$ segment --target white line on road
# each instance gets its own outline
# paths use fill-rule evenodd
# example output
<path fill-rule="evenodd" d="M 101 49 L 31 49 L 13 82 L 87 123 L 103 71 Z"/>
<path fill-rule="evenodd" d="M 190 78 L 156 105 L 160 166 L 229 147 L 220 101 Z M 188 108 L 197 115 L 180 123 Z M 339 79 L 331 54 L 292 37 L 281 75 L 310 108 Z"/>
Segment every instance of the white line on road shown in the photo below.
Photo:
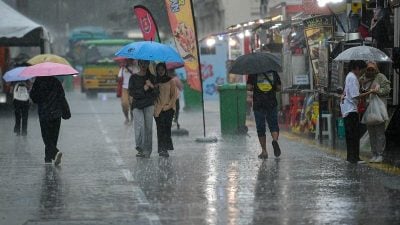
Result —
<path fill-rule="evenodd" d="M 96 118 L 99 127 L 102 133 L 107 144 L 108 150 L 113 153 L 114 160 L 117 164 L 117 165 L 121 167 L 125 165 L 124 164 L 123 159 L 122 159 L 118 150 L 110 137 L 107 135 L 108 133 L 106 129 L 103 125 L 103 123 L 99 115 L 95 113 L 96 111 L 92 103 L 93 102 L 89 102 L 90 107 L 92 111 Z M 132 174 L 130 170 L 122 168 L 121 172 L 127 181 L 132 184 L 133 197 L 138 200 L 139 204 L 149 206 L 150 204 L 140 187 L 133 185 L 134 179 Z M 151 213 L 145 212 L 140 214 L 144 216 L 149 220 L 150 224 L 158 225 L 162 225 L 161 224 L 159 217 L 155 213 Z"/>

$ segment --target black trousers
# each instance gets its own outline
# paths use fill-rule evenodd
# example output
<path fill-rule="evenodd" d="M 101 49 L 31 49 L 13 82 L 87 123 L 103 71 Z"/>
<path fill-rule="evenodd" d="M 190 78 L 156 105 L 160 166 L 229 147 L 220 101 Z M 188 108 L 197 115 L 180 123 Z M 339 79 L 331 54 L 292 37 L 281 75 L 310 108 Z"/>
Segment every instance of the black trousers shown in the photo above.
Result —
<path fill-rule="evenodd" d="M 24 101 L 14 100 L 13 103 L 14 107 L 15 121 L 14 132 L 15 132 L 19 134 L 21 131 L 21 120 L 22 122 L 22 133 L 26 133 L 27 131 L 27 127 L 29 111 L 30 104 L 29 106 L 29 101 Z"/>
<path fill-rule="evenodd" d="M 359 156 L 360 148 L 360 130 L 359 117 L 358 113 L 354 112 L 350 112 L 344 119 L 345 129 L 346 140 L 347 150 L 347 161 L 354 163 L 355 163 L 360 160 Z"/>
<path fill-rule="evenodd" d="M 45 145 L 45 160 L 51 160 L 55 158 L 55 156 L 59 150 L 57 149 L 57 145 L 59 134 L 61 122 L 61 118 L 55 118 L 57 119 L 45 120 L 40 120 L 40 123 L 42 138 Z"/>
<path fill-rule="evenodd" d="M 175 110 L 171 109 L 166 111 L 162 111 L 159 116 L 160 117 L 155 117 L 156 124 L 157 128 L 158 148 L 158 153 L 165 151 L 174 149 L 171 136 L 171 132 L 172 122 L 174 114 L 174 111 Z"/>

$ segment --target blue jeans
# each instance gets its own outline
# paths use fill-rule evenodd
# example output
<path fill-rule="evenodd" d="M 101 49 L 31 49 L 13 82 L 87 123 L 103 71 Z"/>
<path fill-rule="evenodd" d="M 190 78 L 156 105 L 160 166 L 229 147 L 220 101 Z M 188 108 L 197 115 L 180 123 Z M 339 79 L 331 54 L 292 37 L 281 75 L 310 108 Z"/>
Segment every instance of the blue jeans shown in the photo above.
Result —
<path fill-rule="evenodd" d="M 266 136 L 266 121 L 268 124 L 268 126 L 271 133 L 274 132 L 279 132 L 278 117 L 277 107 L 276 106 L 272 108 L 254 111 L 256 126 L 258 137 L 262 137 Z"/>

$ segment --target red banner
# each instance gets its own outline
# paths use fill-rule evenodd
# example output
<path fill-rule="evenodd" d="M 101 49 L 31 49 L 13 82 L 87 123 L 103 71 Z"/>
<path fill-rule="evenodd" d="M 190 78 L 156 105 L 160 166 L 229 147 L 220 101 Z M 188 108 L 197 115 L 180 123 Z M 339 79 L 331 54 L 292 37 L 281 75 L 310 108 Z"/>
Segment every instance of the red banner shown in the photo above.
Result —
<path fill-rule="evenodd" d="M 185 62 L 185 68 L 187 75 L 187 81 L 191 88 L 198 91 L 202 91 L 200 75 L 199 62 L 199 56 L 197 40 L 192 3 L 190 0 L 165 0 L 168 15 L 171 28 L 177 48 L 181 56 Z"/>
<path fill-rule="evenodd" d="M 136 16 L 138 20 L 139 26 L 142 32 L 144 40 L 149 41 L 153 41 L 160 42 L 160 39 L 158 33 L 158 29 L 156 24 L 151 14 L 147 8 L 143 6 L 139 5 L 138 5 L 134 7 L 134 13 Z"/>

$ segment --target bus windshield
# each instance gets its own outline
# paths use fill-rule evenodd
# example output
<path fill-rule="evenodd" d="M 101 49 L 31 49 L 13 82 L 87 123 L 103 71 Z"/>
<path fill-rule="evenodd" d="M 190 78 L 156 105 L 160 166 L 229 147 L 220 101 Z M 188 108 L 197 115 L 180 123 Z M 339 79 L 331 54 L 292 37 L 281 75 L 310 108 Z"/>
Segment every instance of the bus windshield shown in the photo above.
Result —
<path fill-rule="evenodd" d="M 89 46 L 88 50 L 87 48 L 86 58 L 86 62 L 89 63 L 97 63 L 103 61 L 110 61 L 115 57 L 115 53 L 121 48 L 121 46 L 103 45 L 105 46 L 98 45 L 96 46 Z"/>

